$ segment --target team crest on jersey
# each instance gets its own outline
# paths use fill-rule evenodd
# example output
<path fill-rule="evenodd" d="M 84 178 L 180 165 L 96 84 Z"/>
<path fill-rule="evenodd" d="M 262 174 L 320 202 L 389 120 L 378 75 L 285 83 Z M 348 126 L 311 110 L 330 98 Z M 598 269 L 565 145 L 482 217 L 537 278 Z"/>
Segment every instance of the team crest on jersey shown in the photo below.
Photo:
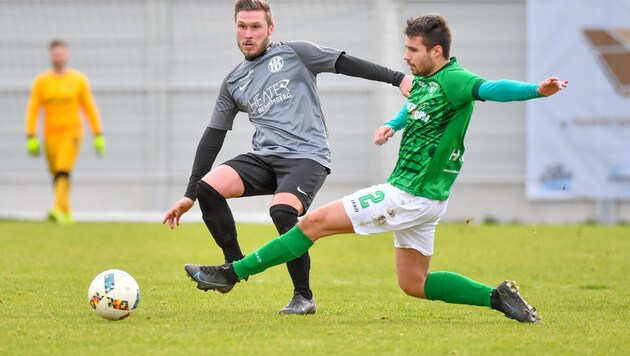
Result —
<path fill-rule="evenodd" d="M 440 86 L 435 82 L 430 82 L 428 86 L 428 93 L 432 95 L 432 93 L 433 95 L 438 88 Z"/>
<path fill-rule="evenodd" d="M 276 56 L 272 58 L 271 58 L 269 62 L 268 63 L 268 67 L 269 71 L 274 73 L 280 71 L 283 67 L 284 63 L 282 58 L 280 56 Z"/>

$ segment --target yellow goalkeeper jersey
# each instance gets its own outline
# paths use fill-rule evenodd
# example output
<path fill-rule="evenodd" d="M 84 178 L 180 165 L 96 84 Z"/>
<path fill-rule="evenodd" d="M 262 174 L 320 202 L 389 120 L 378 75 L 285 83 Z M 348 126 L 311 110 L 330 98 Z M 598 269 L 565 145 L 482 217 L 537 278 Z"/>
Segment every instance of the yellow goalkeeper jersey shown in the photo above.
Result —
<path fill-rule="evenodd" d="M 26 129 L 27 135 L 36 135 L 38 117 L 41 109 L 43 109 L 44 117 L 44 137 L 63 134 L 81 137 L 83 132 L 80 108 L 84 112 L 94 134 L 100 134 L 102 130 L 98 109 L 91 93 L 87 77 L 82 73 L 73 69 L 68 69 L 61 75 L 49 70 L 37 76 L 33 83 L 30 99 L 27 107 L 26 120 Z"/>

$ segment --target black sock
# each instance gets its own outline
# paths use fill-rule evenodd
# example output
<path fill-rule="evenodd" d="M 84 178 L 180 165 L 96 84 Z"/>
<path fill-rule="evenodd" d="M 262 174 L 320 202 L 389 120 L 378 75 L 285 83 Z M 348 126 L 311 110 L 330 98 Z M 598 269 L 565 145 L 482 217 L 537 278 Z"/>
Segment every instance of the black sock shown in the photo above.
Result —
<path fill-rule="evenodd" d="M 239 282 L 239 278 L 235 271 L 232 263 L 229 263 L 222 266 L 221 267 L 222 271 L 224 272 L 224 276 L 232 283 L 237 283 Z"/>
<path fill-rule="evenodd" d="M 225 198 L 212 187 L 201 179 L 197 184 L 196 191 L 199 204 L 202 214 L 203 220 L 213 237 L 218 246 L 222 248 L 226 262 L 230 262 L 242 259 L 243 254 L 238 243 L 236 228 L 234 218 Z"/>
<path fill-rule="evenodd" d="M 55 173 L 53 177 L 53 185 L 59 178 L 63 178 L 70 179 L 70 172 L 63 171 L 59 171 Z"/>
<path fill-rule="evenodd" d="M 313 295 L 310 286 L 310 258 L 308 251 L 296 259 L 291 261 L 286 264 L 293 283 L 295 292 L 297 292 L 307 299 L 312 299 Z M 298 211 L 294 208 L 285 204 L 278 204 L 270 207 L 270 215 L 279 234 L 284 234 L 297 224 L 298 218 Z"/>

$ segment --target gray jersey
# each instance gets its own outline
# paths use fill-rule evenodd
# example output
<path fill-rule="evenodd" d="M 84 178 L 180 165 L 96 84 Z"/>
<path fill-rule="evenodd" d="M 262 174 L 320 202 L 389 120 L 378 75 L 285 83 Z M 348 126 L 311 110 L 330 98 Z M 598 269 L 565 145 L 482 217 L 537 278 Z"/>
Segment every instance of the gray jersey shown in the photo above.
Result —
<path fill-rule="evenodd" d="M 265 54 L 251 61 L 245 60 L 227 75 L 222 84 L 209 126 L 216 129 L 227 130 L 232 129 L 234 118 L 239 111 L 246 112 L 256 129 L 252 141 L 253 152 L 260 155 L 275 155 L 286 158 L 309 158 L 329 168 L 330 154 L 326 127 L 316 87 L 316 75 L 322 72 L 335 72 L 335 64 L 342 51 L 317 45 L 306 41 L 273 42 Z"/>

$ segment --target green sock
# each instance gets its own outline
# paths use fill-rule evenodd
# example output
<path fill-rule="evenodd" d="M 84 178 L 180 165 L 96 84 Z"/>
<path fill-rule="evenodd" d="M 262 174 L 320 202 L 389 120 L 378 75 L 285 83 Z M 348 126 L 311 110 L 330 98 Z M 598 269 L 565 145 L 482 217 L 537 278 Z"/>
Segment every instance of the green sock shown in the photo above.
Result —
<path fill-rule="evenodd" d="M 288 262 L 304 254 L 314 243 L 296 226 L 290 230 L 277 238 L 272 240 L 254 252 L 249 254 L 242 259 L 233 263 L 234 270 L 240 280 L 250 275 L 258 274 L 271 267 Z"/>
<path fill-rule="evenodd" d="M 462 304 L 491 307 L 491 293 L 494 288 L 477 282 L 466 277 L 453 272 L 447 272 L 442 271 L 429 273 L 425 282 L 425 295 L 428 300 L 440 300 L 447 303 Z"/>

